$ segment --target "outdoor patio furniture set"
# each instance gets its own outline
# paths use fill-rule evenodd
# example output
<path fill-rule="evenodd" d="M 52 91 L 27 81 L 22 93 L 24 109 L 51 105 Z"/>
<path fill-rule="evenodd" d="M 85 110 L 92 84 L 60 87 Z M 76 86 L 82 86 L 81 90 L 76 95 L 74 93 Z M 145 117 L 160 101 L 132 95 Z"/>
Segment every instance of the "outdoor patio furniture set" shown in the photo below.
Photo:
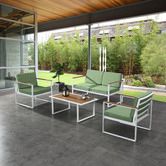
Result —
<path fill-rule="evenodd" d="M 80 84 L 74 85 L 72 87 L 72 92 L 69 96 L 65 97 L 60 93 L 53 94 L 53 86 L 55 86 L 51 80 L 41 79 L 44 81 L 50 81 L 50 87 L 43 87 L 39 86 L 37 80 L 42 80 L 36 77 L 36 73 L 30 73 L 20 74 L 16 76 L 15 91 L 16 104 L 28 107 L 33 109 L 35 105 L 35 100 L 40 100 L 48 102 L 51 102 L 52 107 L 52 115 L 71 109 L 70 105 L 72 104 L 76 105 L 76 121 L 81 122 L 95 116 L 95 102 L 99 99 L 92 97 L 86 99 L 82 99 L 81 95 L 74 93 L 74 91 L 80 91 L 86 93 L 90 93 L 98 95 L 106 96 L 108 100 L 103 102 L 102 121 L 102 131 L 103 133 L 111 135 L 122 138 L 127 140 L 136 142 L 137 138 L 137 128 L 143 128 L 141 129 L 151 130 L 152 118 L 152 92 L 148 92 L 141 95 L 134 100 L 134 104 L 131 106 L 123 104 L 123 97 L 124 96 L 120 95 L 120 101 L 116 103 L 110 102 L 110 96 L 117 94 L 118 91 L 123 90 L 123 83 L 122 74 L 118 73 L 107 72 L 103 72 L 94 70 L 88 70 L 85 78 L 85 82 Z M 134 138 L 131 138 L 112 133 L 105 130 L 105 120 L 115 121 L 125 125 L 134 126 Z M 79 115 L 81 105 L 82 106 L 86 105 L 89 104 L 93 104 L 92 114 L 88 116 L 81 119 Z M 63 102 L 67 102 L 68 104 L 67 108 L 54 112 L 54 106 L 55 100 L 61 101 Z M 31 98 L 31 104 L 30 106 L 24 103 L 18 101 L 18 95 L 22 95 Z M 149 124 L 148 128 L 138 125 L 138 123 L 148 117 L 149 119 Z M 45 95 L 49 93 L 49 101 L 40 97 Z"/>

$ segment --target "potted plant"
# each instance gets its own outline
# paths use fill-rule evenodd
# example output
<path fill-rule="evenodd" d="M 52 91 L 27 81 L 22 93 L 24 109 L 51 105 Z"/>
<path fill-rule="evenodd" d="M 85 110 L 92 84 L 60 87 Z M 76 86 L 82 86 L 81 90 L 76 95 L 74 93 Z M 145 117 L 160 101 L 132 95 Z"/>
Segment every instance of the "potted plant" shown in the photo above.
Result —
<path fill-rule="evenodd" d="M 54 78 L 58 77 L 58 82 L 55 83 L 59 84 L 59 91 L 62 91 L 64 86 L 64 83 L 62 82 L 60 82 L 60 76 L 64 74 L 63 69 L 64 71 L 63 67 L 64 66 L 59 63 L 58 62 L 55 66 L 54 64 L 54 70 L 56 71 L 55 74 L 52 78 Z"/>

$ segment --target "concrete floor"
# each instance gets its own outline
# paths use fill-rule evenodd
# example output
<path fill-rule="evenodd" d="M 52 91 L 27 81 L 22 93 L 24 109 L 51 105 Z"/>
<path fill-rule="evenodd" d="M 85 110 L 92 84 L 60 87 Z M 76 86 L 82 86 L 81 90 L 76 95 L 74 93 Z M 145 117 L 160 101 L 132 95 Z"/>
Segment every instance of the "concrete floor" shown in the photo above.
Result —
<path fill-rule="evenodd" d="M 39 106 L 32 111 L 32 110 L 15 105 L 14 100 L 14 93 L 0 93 L 0 166 L 130 166 L 166 166 L 166 104 L 157 102 L 154 102 L 152 131 L 148 132 L 140 129 L 138 131 L 138 139 L 137 143 L 134 143 L 107 135 L 101 133 L 101 117 L 102 101 L 99 101 L 96 108 L 97 112 L 94 118 L 78 124 L 75 122 L 76 116 L 75 107 L 73 106 L 71 111 L 68 111 L 57 115 L 51 116 L 51 108 L 50 104 L 46 104 Z M 113 130 L 117 129 L 127 135 L 131 133 L 133 129 L 116 124 L 108 123 L 106 127 Z M 82 111 L 82 116 L 87 113 L 89 108 Z M 57 108 L 64 107 L 60 104 L 56 104 Z M 131 102 L 128 99 L 127 102 Z"/>

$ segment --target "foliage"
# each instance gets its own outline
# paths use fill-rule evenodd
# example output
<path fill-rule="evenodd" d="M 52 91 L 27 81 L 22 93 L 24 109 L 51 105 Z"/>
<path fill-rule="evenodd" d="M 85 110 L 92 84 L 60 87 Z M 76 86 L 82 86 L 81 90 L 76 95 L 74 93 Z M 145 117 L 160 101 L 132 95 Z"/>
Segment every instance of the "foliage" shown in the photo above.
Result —
<path fill-rule="evenodd" d="M 143 78 L 143 80 L 144 86 L 149 87 L 155 87 L 155 85 L 151 77 L 147 76 Z"/>
<path fill-rule="evenodd" d="M 134 86 L 140 86 L 151 87 L 155 87 L 155 85 L 151 77 L 148 76 L 138 75 L 139 74 L 132 76 L 128 77 L 130 76 L 126 77 L 128 76 L 125 77 L 126 84 Z"/>
<path fill-rule="evenodd" d="M 54 63 L 50 72 L 56 72 L 58 70 L 63 69 L 63 65 L 62 65 L 59 63 Z"/>
<path fill-rule="evenodd" d="M 157 30 L 156 26 L 152 21 L 151 31 L 152 32 L 147 35 L 144 35 L 143 26 L 142 22 L 141 24 L 140 22 L 140 28 L 138 29 L 134 29 L 131 31 L 125 31 L 127 32 L 123 34 L 123 37 L 121 37 L 122 29 L 127 28 L 125 27 L 118 27 L 117 29 L 116 36 L 110 43 L 103 41 L 106 43 L 108 54 L 108 67 L 109 65 L 111 71 L 120 72 L 121 72 L 125 75 L 138 74 L 142 72 L 141 60 L 140 56 L 142 52 L 142 50 L 151 39 L 155 37 Z"/>
<path fill-rule="evenodd" d="M 158 35 L 158 27 L 156 23 L 152 21 L 145 36 L 145 27 L 144 23 L 140 22 L 139 29 L 128 30 L 128 25 L 121 26 L 117 26 L 115 30 L 115 37 L 110 39 L 109 35 L 102 35 L 102 39 L 98 39 L 96 35 L 92 35 L 91 42 L 92 68 L 98 70 L 99 68 L 99 47 L 102 46 L 106 47 L 107 51 L 107 71 L 118 72 L 122 73 L 125 75 L 146 74 L 150 76 L 161 76 L 161 78 L 166 77 L 164 74 L 164 66 L 165 66 L 163 57 L 166 57 L 165 52 L 166 47 L 164 44 L 166 41 L 166 37 L 162 34 Z M 54 40 L 53 36 L 45 43 L 39 44 L 39 68 L 53 71 L 57 70 L 55 68 L 56 64 L 63 64 L 64 70 L 66 72 L 80 72 L 85 73 L 87 69 L 88 61 L 88 36 L 79 37 L 79 31 L 77 31 L 71 36 L 64 34 L 60 40 Z M 152 82 L 145 80 L 148 82 L 146 86 L 152 86 Z M 141 84 L 137 82 L 133 84 Z"/>
<path fill-rule="evenodd" d="M 144 73 L 150 76 L 163 76 L 165 79 L 166 80 L 166 46 L 166 34 L 161 34 L 163 35 L 159 35 L 149 42 L 146 47 L 145 47 L 141 56 L 142 58 L 142 65 Z"/>
<path fill-rule="evenodd" d="M 29 44 L 27 45 L 28 53 L 28 64 L 33 66 L 35 61 L 34 56 L 34 44 Z M 26 47 L 26 46 L 25 45 L 25 47 Z"/>
<path fill-rule="evenodd" d="M 143 83 L 139 80 L 134 80 L 134 78 L 131 84 L 133 86 L 143 86 Z"/>

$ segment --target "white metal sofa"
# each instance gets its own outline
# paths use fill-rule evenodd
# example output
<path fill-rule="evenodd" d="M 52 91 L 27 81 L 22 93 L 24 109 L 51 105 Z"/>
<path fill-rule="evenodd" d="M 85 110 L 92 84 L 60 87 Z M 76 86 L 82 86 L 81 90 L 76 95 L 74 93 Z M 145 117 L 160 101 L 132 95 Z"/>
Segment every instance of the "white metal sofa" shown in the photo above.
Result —
<path fill-rule="evenodd" d="M 72 92 L 76 91 L 80 91 L 88 93 L 97 94 L 97 95 L 106 96 L 107 98 L 108 103 L 110 99 L 110 96 L 116 94 L 118 91 L 123 90 L 123 77 L 121 73 L 105 72 L 103 72 L 95 70 L 87 70 L 87 73 L 85 77 L 85 82 L 80 84 L 73 84 L 72 87 Z M 120 101 L 122 102 L 123 99 L 121 95 L 120 96 Z"/>

